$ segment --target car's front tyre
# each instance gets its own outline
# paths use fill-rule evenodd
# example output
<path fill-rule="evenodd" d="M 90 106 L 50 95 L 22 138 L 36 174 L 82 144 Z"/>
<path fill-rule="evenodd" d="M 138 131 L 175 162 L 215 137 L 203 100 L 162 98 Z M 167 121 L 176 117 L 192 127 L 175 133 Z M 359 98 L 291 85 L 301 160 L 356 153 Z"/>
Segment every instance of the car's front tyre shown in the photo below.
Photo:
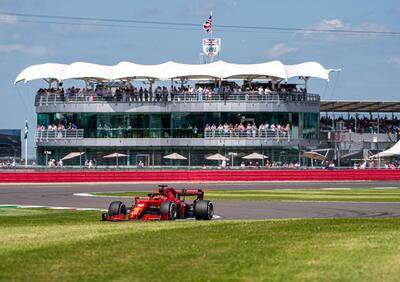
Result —
<path fill-rule="evenodd" d="M 115 202 L 111 202 L 108 209 L 108 215 L 110 216 L 119 215 L 121 214 L 126 215 L 127 211 L 126 205 L 122 202 L 118 201 L 113 201 Z"/>
<path fill-rule="evenodd" d="M 164 215 L 168 215 L 168 219 L 170 220 L 174 220 L 177 218 L 178 214 L 178 209 L 176 204 L 172 202 L 163 202 L 160 207 L 160 214 L 162 218 Z"/>

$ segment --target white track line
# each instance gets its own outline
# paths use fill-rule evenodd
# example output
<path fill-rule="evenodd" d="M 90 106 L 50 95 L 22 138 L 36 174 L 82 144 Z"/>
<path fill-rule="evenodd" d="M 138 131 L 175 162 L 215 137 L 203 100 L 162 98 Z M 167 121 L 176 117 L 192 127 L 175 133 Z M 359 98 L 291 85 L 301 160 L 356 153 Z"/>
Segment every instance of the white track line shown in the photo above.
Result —
<path fill-rule="evenodd" d="M 7 207 L 26 208 L 45 208 L 59 210 L 65 209 L 66 210 L 70 210 L 89 211 L 106 211 L 105 209 L 89 208 L 70 207 L 66 207 L 50 206 L 46 206 L 28 205 L 24 205 L 6 204 L 2 204 L 0 207 Z"/>

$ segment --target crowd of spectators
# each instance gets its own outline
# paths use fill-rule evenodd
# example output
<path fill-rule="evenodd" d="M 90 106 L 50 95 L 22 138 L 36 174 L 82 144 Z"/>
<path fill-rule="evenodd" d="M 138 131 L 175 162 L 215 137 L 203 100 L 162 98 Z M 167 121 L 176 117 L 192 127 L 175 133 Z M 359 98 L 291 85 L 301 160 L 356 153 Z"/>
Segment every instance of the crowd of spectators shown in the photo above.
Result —
<path fill-rule="evenodd" d="M 279 99 L 286 100 L 288 99 L 301 101 L 305 99 L 306 90 L 292 85 L 277 85 L 275 88 L 269 85 L 237 86 L 232 85 L 228 86 L 215 87 L 204 85 L 199 85 L 194 87 L 190 85 L 183 85 L 179 87 L 173 86 L 169 88 L 165 86 L 158 86 L 153 89 L 152 86 L 148 87 L 136 87 L 130 84 L 120 87 L 106 87 L 102 85 L 98 85 L 95 87 L 82 88 L 72 87 L 66 89 L 62 88 L 39 89 L 37 92 L 38 97 L 56 97 L 60 100 L 66 102 L 73 100 L 85 101 L 89 102 L 98 101 L 139 102 L 164 102 L 187 101 L 218 100 L 260 100 Z"/>
<path fill-rule="evenodd" d="M 53 124 L 49 124 L 46 129 L 46 126 L 42 124 L 38 124 L 37 127 L 36 133 L 38 138 L 46 137 L 47 138 L 59 138 L 68 137 L 68 132 L 72 132 L 71 131 L 76 133 L 78 128 L 76 124 L 71 122 L 64 122 L 64 123 L 60 121 L 58 125 Z"/>
<path fill-rule="evenodd" d="M 275 137 L 290 138 L 290 132 L 291 128 L 290 124 L 283 125 L 279 124 L 271 124 L 265 123 L 261 124 L 257 127 L 256 123 L 238 123 L 240 124 L 225 123 L 225 124 L 217 126 L 215 124 L 209 125 L 207 124 L 204 130 L 205 137 L 251 137 L 269 137 L 273 138 Z"/>
<path fill-rule="evenodd" d="M 380 133 L 395 134 L 400 135 L 400 121 L 395 116 L 391 119 L 386 117 L 380 118 L 374 118 L 372 119 L 365 116 L 360 118 L 357 114 L 356 118 L 352 117 L 348 119 L 341 117 L 333 119 L 330 117 L 321 117 L 320 122 L 320 130 L 339 130 L 360 133 Z"/>
<path fill-rule="evenodd" d="M 300 168 L 300 163 L 296 162 L 278 162 L 266 160 L 264 162 L 264 167 L 267 168 Z M 242 161 L 240 167 L 243 168 L 262 168 L 262 163 L 259 162 L 261 161 L 254 161 L 256 162 L 250 161 L 247 162 L 247 163 L 244 161 Z"/>
<path fill-rule="evenodd" d="M 379 168 L 375 160 L 360 160 L 362 161 L 355 162 L 353 166 L 354 169 L 374 169 Z M 381 168 L 390 169 L 395 169 L 400 168 L 400 160 L 395 160 L 391 162 L 384 162 L 382 165 L 381 163 Z"/>
<path fill-rule="evenodd" d="M 49 131 L 55 131 L 70 130 L 74 130 L 78 129 L 77 125 L 75 123 L 69 122 L 68 123 L 66 127 L 63 122 L 59 122 L 58 126 L 57 126 L 53 123 L 54 124 L 49 124 L 47 128 L 42 124 L 38 124 L 37 126 L 37 130 L 38 132 Z"/>

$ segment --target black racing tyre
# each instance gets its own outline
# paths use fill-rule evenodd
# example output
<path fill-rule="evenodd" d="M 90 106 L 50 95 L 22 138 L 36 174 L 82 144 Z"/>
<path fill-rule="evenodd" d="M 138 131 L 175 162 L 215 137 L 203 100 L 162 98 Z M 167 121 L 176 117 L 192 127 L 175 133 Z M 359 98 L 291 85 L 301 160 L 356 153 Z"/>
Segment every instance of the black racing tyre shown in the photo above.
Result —
<path fill-rule="evenodd" d="M 206 200 L 199 200 L 195 203 L 194 210 L 194 215 L 197 220 L 210 220 L 213 218 L 214 212 L 213 202 Z"/>
<path fill-rule="evenodd" d="M 117 201 L 113 201 L 115 202 L 111 202 L 108 209 L 108 215 L 111 216 L 122 214 L 126 215 L 127 210 L 125 205 L 123 202 Z"/>
<path fill-rule="evenodd" d="M 177 218 L 178 212 L 177 206 L 175 203 L 171 202 L 163 202 L 160 207 L 160 215 L 168 214 L 169 218 L 169 220 L 174 220 Z"/>

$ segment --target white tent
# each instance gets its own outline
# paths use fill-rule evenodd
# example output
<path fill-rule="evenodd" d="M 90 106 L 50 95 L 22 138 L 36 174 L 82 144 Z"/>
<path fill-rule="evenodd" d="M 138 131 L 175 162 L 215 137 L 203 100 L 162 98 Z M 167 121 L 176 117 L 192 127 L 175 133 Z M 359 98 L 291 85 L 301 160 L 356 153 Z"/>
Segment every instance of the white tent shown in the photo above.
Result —
<path fill-rule="evenodd" d="M 163 156 L 164 159 L 177 160 L 186 160 L 187 158 L 177 153 L 173 153 L 165 156 Z"/>
<path fill-rule="evenodd" d="M 387 150 L 381 152 L 371 157 L 372 158 L 388 157 L 391 156 L 399 156 L 400 154 L 400 142 L 399 140 L 396 144 Z"/>
<path fill-rule="evenodd" d="M 94 79 L 106 81 L 115 80 L 138 79 L 156 79 L 160 80 L 173 79 L 245 79 L 268 78 L 287 79 L 293 77 L 312 77 L 329 80 L 329 72 L 340 70 L 326 69 L 317 62 L 308 62 L 295 65 L 285 65 L 279 61 L 274 61 L 256 64 L 234 64 L 225 62 L 221 60 L 208 64 L 183 64 L 170 61 L 161 64 L 153 65 L 144 65 L 127 62 L 121 62 L 113 66 L 102 65 L 83 62 L 76 62 L 69 65 L 55 64 L 44 64 L 31 66 L 23 70 L 16 78 L 15 83 L 22 81 L 26 82 L 35 79 L 55 79 L 59 81 L 69 79 L 81 79 L 83 80 Z"/>
<path fill-rule="evenodd" d="M 262 160 L 267 158 L 269 157 L 258 153 L 253 153 L 248 155 L 247 155 L 241 158 L 244 158 L 242 159 L 255 160 L 253 159 Z"/>
<path fill-rule="evenodd" d="M 118 166 L 118 161 L 119 157 L 128 157 L 128 155 L 121 153 L 115 152 L 117 153 L 113 153 L 105 156 L 102 158 L 116 158 L 116 166 Z"/>
<path fill-rule="evenodd" d="M 74 158 L 80 156 L 84 154 L 84 152 L 73 152 L 71 153 L 70 153 L 62 158 L 61 160 L 66 160 Z"/>
<path fill-rule="evenodd" d="M 223 160 L 227 161 L 229 160 L 229 159 L 218 153 L 207 157 L 205 158 L 208 160 L 212 160 L 225 161 Z"/>
<path fill-rule="evenodd" d="M 309 158 L 313 160 L 319 160 L 323 161 L 327 159 L 327 157 L 323 155 L 313 151 L 308 151 L 310 152 L 305 152 L 304 151 L 303 156 Z"/>
<path fill-rule="evenodd" d="M 114 158 L 123 157 L 127 157 L 128 155 L 121 153 L 114 153 L 107 155 L 102 158 Z"/>

